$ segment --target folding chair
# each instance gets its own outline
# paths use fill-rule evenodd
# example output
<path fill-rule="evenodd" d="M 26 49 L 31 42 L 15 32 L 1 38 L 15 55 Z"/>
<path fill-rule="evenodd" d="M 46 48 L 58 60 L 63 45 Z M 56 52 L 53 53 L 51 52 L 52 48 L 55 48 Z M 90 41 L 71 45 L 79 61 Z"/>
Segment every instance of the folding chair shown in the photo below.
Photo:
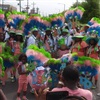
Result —
<path fill-rule="evenodd" d="M 47 92 L 46 96 L 46 100 L 60 100 L 65 97 L 68 96 L 68 92 L 66 91 L 58 91 L 56 92 Z"/>

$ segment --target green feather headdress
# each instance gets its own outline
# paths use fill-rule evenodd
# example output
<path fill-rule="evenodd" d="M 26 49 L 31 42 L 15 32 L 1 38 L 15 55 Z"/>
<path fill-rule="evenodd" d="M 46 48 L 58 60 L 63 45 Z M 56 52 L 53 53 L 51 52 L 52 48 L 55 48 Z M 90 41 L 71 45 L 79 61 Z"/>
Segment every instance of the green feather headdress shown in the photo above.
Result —
<path fill-rule="evenodd" d="M 42 48 L 41 49 L 39 48 L 35 45 L 31 45 L 27 48 L 30 49 L 31 49 L 40 53 L 42 53 L 45 57 L 50 58 L 51 58 L 51 54 L 44 50 L 46 49 Z"/>
<path fill-rule="evenodd" d="M 53 64 L 60 64 L 61 62 L 61 60 L 60 59 L 56 59 L 53 58 L 49 59 L 47 63 L 48 65 Z"/>
<path fill-rule="evenodd" d="M 65 38 L 62 38 L 58 40 L 58 43 L 61 47 L 61 45 L 65 45 Z"/>
<path fill-rule="evenodd" d="M 92 58 L 84 56 L 80 57 L 77 59 L 79 60 L 74 63 L 84 64 L 85 61 L 88 60 L 91 62 L 92 66 L 95 66 L 100 65 L 100 60 L 99 60 Z"/>

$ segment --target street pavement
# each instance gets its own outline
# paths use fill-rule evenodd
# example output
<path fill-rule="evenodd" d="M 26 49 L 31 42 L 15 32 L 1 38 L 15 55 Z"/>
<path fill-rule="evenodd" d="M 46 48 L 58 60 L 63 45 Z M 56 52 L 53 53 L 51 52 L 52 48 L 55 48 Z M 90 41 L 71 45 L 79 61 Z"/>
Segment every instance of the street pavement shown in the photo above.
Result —
<path fill-rule="evenodd" d="M 0 86 L 2 89 L 8 100 L 16 100 L 17 94 L 18 82 L 17 81 L 13 83 L 12 83 L 10 79 L 7 80 L 9 81 L 7 81 L 5 86 L 2 86 L 0 83 Z M 98 87 L 95 89 L 93 89 L 91 90 L 93 94 L 93 100 L 100 100 L 100 96 L 97 96 L 98 91 L 100 94 L 100 79 L 98 81 Z M 29 84 L 28 87 L 27 96 L 28 100 L 35 100 L 34 94 L 30 93 L 31 88 L 30 88 Z M 99 76 L 100 77 L 100 73 Z"/>
<path fill-rule="evenodd" d="M 7 100 L 16 100 L 17 94 L 18 82 L 17 81 L 13 83 L 11 81 L 7 81 L 5 86 L 3 88 L 0 84 L 0 86 L 2 89 L 7 98 Z M 29 85 L 28 87 L 27 96 L 28 100 L 35 100 L 34 94 L 30 93 L 30 89 L 31 89 Z M 21 96 L 22 98 L 22 93 Z"/>

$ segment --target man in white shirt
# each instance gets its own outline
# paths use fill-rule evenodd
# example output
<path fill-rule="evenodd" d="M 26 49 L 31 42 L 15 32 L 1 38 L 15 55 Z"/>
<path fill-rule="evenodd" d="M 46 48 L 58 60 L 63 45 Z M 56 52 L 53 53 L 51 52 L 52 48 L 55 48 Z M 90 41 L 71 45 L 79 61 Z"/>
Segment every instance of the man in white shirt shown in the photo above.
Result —
<path fill-rule="evenodd" d="M 37 45 L 36 40 L 36 38 L 38 34 L 38 30 L 39 29 L 35 28 L 32 30 L 32 34 L 27 41 L 27 46 L 31 45 L 34 44 L 32 45 Z"/>
<path fill-rule="evenodd" d="M 67 29 L 63 29 L 62 32 L 62 34 L 59 39 L 64 38 L 65 38 L 65 43 L 68 48 L 71 46 L 73 39 L 72 41 L 72 36 L 70 35 L 68 30 Z"/>

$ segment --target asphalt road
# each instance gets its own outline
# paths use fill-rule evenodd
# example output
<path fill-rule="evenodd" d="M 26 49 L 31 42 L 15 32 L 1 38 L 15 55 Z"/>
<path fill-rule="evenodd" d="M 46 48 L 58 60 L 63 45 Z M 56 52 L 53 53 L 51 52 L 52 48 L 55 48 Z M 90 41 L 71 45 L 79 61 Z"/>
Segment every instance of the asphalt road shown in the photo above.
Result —
<path fill-rule="evenodd" d="M 3 87 L 2 87 L 1 83 L 0 86 L 5 94 L 8 100 L 16 100 L 17 95 L 17 91 L 18 83 L 17 81 L 13 83 L 9 80 L 5 83 L 7 84 Z M 91 90 L 93 93 L 94 99 L 92 100 L 100 100 L 100 96 L 97 96 L 98 91 L 100 94 L 100 80 L 99 78 L 98 87 L 95 89 Z M 28 100 L 35 100 L 34 94 L 31 94 L 30 91 L 30 86 L 28 86 L 27 96 Z M 100 78 L 100 73 L 99 76 Z"/>
<path fill-rule="evenodd" d="M 12 83 L 11 81 L 7 81 L 5 86 L 3 87 L 0 85 L 2 89 L 8 100 L 16 100 L 17 94 L 17 92 L 18 82 L 16 82 Z M 28 100 L 35 100 L 34 94 L 31 94 L 30 91 L 30 87 L 28 86 L 27 96 Z M 22 97 L 22 94 L 21 95 Z"/>

